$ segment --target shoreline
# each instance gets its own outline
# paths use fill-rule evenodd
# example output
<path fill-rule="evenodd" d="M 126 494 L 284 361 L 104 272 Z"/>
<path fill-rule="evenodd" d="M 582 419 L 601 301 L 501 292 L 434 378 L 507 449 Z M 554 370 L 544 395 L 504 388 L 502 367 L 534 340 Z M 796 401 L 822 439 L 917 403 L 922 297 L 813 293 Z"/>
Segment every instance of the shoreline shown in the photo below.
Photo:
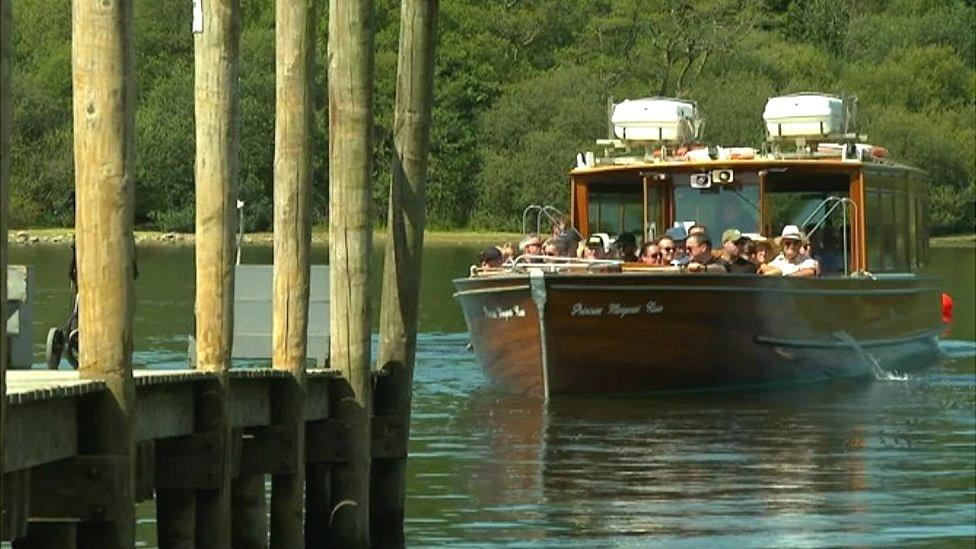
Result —
<path fill-rule="evenodd" d="M 522 236 L 516 232 L 440 231 L 425 231 L 424 243 L 437 244 L 498 244 L 508 241 L 517 242 Z M 48 228 L 46 229 L 21 229 L 8 231 L 8 243 L 15 245 L 68 245 L 74 242 L 74 230 L 65 228 Z M 135 231 L 135 243 L 142 245 L 192 245 L 195 241 L 195 234 L 155 231 Z M 930 246 L 967 248 L 976 247 L 976 234 L 962 234 L 930 237 Z M 271 245 L 273 241 L 273 232 L 258 232 L 244 234 L 244 243 L 255 245 Z M 312 229 L 312 244 L 328 244 L 328 232 L 325 227 Z M 373 237 L 375 241 L 386 241 L 386 229 L 374 230 Z"/>
<path fill-rule="evenodd" d="M 46 228 L 44 229 L 12 229 L 8 231 L 7 242 L 12 245 L 31 246 L 56 245 L 66 246 L 74 243 L 74 230 L 66 228 Z M 425 231 L 424 242 L 434 244 L 450 244 L 501 243 L 507 241 L 516 241 L 521 238 L 521 234 L 504 232 L 448 231 L 436 231 Z M 195 241 L 195 234 L 157 231 L 136 231 L 134 234 L 136 245 L 159 245 L 166 246 L 193 245 Z M 257 232 L 245 233 L 243 238 L 244 244 L 261 245 L 273 245 L 273 232 Z M 328 231 L 324 228 L 313 228 L 311 240 L 313 245 L 328 243 Z M 387 233 L 386 229 L 374 230 L 373 237 L 374 241 L 386 241 Z"/>

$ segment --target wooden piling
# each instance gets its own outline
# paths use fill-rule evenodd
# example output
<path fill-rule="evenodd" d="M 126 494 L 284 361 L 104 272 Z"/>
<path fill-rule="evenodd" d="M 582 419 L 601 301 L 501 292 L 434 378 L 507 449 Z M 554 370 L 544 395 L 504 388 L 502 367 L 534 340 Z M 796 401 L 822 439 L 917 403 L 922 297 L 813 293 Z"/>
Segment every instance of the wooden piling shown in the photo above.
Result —
<path fill-rule="evenodd" d="M 294 473 L 272 475 L 271 518 L 271 546 L 283 548 L 304 546 L 305 434 L 304 410 L 309 296 L 311 230 L 310 215 L 312 172 L 311 132 L 313 121 L 312 87 L 314 67 L 315 10 L 313 0 L 278 0 L 276 7 L 276 109 L 274 183 L 273 368 L 288 371 L 290 376 L 275 393 L 273 401 L 273 423 L 294 429 Z"/>
<path fill-rule="evenodd" d="M 4 437 L 6 416 L 6 379 L 7 357 L 9 353 L 9 343 L 6 336 L 7 270 L 8 259 L 7 255 L 8 243 L 7 221 L 9 197 L 8 187 L 10 168 L 10 151 L 12 116 L 11 87 L 12 73 L 11 69 L 12 27 L 11 0 L 0 0 L 0 479 L 3 475 L 4 467 L 5 441 Z M 3 490 L 0 488 L 0 510 L 4 509 Z"/>
<path fill-rule="evenodd" d="M 384 267 L 383 296 L 380 325 L 380 344 L 377 363 L 387 373 L 377 381 L 374 409 L 376 415 L 402 418 L 409 426 L 417 329 L 417 316 L 425 219 L 426 187 L 429 147 L 438 0 L 402 0 L 394 129 L 394 148 L 388 222 L 388 238 Z M 406 544 L 403 535 L 406 459 L 377 459 L 372 463 L 371 484 L 371 540 L 378 547 L 402 547 Z M 406 455 L 407 449 L 401 448 L 402 455 Z"/>
<path fill-rule="evenodd" d="M 197 369 L 216 372 L 218 381 L 202 394 L 201 416 L 197 419 L 199 431 L 218 433 L 222 442 L 212 458 L 223 461 L 222 476 L 214 490 L 198 490 L 196 506 L 196 539 L 198 548 L 227 547 L 231 545 L 231 508 L 230 493 L 232 448 L 227 416 L 228 370 L 230 366 L 233 328 L 233 304 L 237 191 L 238 181 L 238 130 L 237 125 L 240 19 L 239 0 L 201 0 L 203 28 L 194 39 L 196 146 L 195 174 L 196 188 L 196 325 Z"/>
<path fill-rule="evenodd" d="M 131 360 L 133 343 L 132 324 L 134 309 L 134 183 L 133 179 L 134 111 L 134 70 L 132 42 L 132 3 L 126 0 L 80 1 L 73 2 L 72 47 L 74 159 L 76 183 L 76 236 L 80 340 L 79 372 L 82 377 L 103 380 L 108 390 L 94 402 L 79 435 L 79 453 L 114 458 L 127 470 L 120 472 L 114 516 L 104 516 L 104 521 L 80 523 L 79 528 L 80 547 L 127 548 L 134 546 L 134 441 L 132 432 L 135 397 Z"/>
<path fill-rule="evenodd" d="M 268 545 L 268 522 L 267 513 L 268 509 L 265 497 L 265 475 L 249 475 L 234 479 L 232 489 L 232 539 L 231 546 L 235 549 L 266 549 Z"/>
<path fill-rule="evenodd" d="M 373 4 L 371 0 L 330 0 L 328 46 L 330 206 L 330 272 L 331 294 L 330 356 L 331 366 L 341 372 L 346 382 L 345 394 L 332 405 L 336 418 L 349 424 L 351 445 L 349 460 L 332 468 L 332 531 L 336 547 L 369 547 L 370 422 L 372 403 L 372 378 L 370 364 L 370 259 L 372 250 L 371 173 L 373 74 Z"/>

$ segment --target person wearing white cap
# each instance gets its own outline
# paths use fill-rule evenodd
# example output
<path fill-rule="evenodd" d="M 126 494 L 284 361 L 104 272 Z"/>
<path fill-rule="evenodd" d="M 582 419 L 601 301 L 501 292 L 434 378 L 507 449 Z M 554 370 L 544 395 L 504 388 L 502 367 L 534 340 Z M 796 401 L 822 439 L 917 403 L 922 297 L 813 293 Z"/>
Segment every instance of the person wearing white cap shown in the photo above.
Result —
<path fill-rule="evenodd" d="M 800 253 L 800 249 L 805 237 L 796 225 L 786 225 L 783 230 L 780 237 L 783 251 L 770 262 L 760 268 L 760 274 L 767 275 L 797 276 L 799 277 L 816 276 L 817 264 L 814 260 Z"/>

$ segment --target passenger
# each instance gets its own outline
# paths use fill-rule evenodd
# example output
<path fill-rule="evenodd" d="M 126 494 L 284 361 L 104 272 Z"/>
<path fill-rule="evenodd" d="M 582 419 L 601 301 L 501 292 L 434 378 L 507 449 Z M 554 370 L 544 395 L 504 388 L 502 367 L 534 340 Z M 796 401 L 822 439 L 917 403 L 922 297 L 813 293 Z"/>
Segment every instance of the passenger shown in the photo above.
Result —
<path fill-rule="evenodd" d="M 670 237 L 664 236 L 657 243 L 657 245 L 660 250 L 662 257 L 661 256 L 662 265 L 669 265 L 675 259 L 676 253 L 676 243 Z"/>
<path fill-rule="evenodd" d="M 788 225 L 783 229 L 780 239 L 783 251 L 767 264 L 762 266 L 759 272 L 764 275 L 780 276 L 812 277 L 816 275 L 817 268 L 815 261 L 800 253 L 800 249 L 805 237 L 796 225 Z"/>
<path fill-rule="evenodd" d="M 707 234 L 694 234 L 688 236 L 685 249 L 686 253 L 690 260 L 686 268 L 688 272 L 704 272 L 720 274 L 725 274 L 729 272 L 727 263 L 720 258 L 716 257 L 712 254 L 712 244 L 710 239 Z"/>
<path fill-rule="evenodd" d="M 759 264 L 757 260 L 758 243 L 746 239 L 739 247 L 739 254 L 729 262 L 729 272 L 735 274 L 756 274 L 759 268 Z"/>
<path fill-rule="evenodd" d="M 690 227 L 687 232 L 688 236 L 701 234 L 708 235 L 708 230 L 706 226 L 699 224 L 695 224 Z"/>
<path fill-rule="evenodd" d="M 772 243 L 767 240 L 762 240 L 758 241 L 754 241 L 756 245 L 756 254 L 755 261 L 760 267 L 770 262 L 775 255 Z"/>
<path fill-rule="evenodd" d="M 530 255 L 542 255 L 542 240 L 538 235 L 533 233 L 525 236 L 520 242 L 519 247 L 521 254 Z"/>
<path fill-rule="evenodd" d="M 503 264 L 504 258 L 501 250 L 495 246 L 491 246 L 480 252 L 478 260 L 482 269 L 483 268 L 498 268 Z"/>
<path fill-rule="evenodd" d="M 663 254 L 659 244 L 652 242 L 648 242 L 643 245 L 639 259 L 640 262 L 646 265 L 655 266 L 659 266 L 664 265 Z"/>
<path fill-rule="evenodd" d="M 807 257 L 814 263 L 815 267 L 815 276 L 821 276 L 821 266 L 819 261 L 815 259 L 812 253 L 812 248 L 809 239 L 805 237 L 801 244 L 800 249 L 800 254 Z"/>
<path fill-rule="evenodd" d="M 543 244 L 543 255 L 554 257 L 573 257 L 572 252 L 576 249 L 572 241 L 566 238 L 558 237 L 551 237 Z"/>
<path fill-rule="evenodd" d="M 604 241 L 600 236 L 592 235 L 587 240 L 582 252 L 581 257 L 585 259 L 607 259 L 607 254 L 604 245 Z"/>
<path fill-rule="evenodd" d="M 632 233 L 624 232 L 619 235 L 614 243 L 614 258 L 628 262 L 636 262 L 637 258 L 636 254 L 637 248 L 636 238 Z"/>
<path fill-rule="evenodd" d="M 674 255 L 670 263 L 673 265 L 685 266 L 689 260 L 684 253 L 686 248 L 685 243 L 688 235 L 683 227 L 679 226 L 670 228 L 666 232 L 667 237 L 671 239 L 675 245 Z"/>
<path fill-rule="evenodd" d="M 722 239 L 723 249 L 721 255 L 722 259 L 728 262 L 732 262 L 733 260 L 741 255 L 741 250 L 740 246 L 750 240 L 743 236 L 739 230 L 732 228 L 723 232 Z"/>
<path fill-rule="evenodd" d="M 502 254 L 503 258 L 503 262 L 512 260 L 515 256 L 516 251 L 514 245 L 510 242 L 505 242 L 498 246 L 498 248 Z"/>

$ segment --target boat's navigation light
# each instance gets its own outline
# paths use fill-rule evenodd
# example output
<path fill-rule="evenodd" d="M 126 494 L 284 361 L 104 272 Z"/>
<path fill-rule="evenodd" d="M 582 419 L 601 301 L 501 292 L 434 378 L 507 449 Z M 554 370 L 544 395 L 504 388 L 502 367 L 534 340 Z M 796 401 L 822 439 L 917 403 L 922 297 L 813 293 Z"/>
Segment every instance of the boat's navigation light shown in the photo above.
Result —
<path fill-rule="evenodd" d="M 698 173 L 690 175 L 690 187 L 698 189 L 707 189 L 711 187 L 712 181 L 711 177 L 709 173 Z"/>
<path fill-rule="evenodd" d="M 717 170 L 713 170 L 711 173 L 711 180 L 717 183 L 722 184 L 727 184 L 733 182 L 733 171 L 730 169 L 721 169 Z"/>

